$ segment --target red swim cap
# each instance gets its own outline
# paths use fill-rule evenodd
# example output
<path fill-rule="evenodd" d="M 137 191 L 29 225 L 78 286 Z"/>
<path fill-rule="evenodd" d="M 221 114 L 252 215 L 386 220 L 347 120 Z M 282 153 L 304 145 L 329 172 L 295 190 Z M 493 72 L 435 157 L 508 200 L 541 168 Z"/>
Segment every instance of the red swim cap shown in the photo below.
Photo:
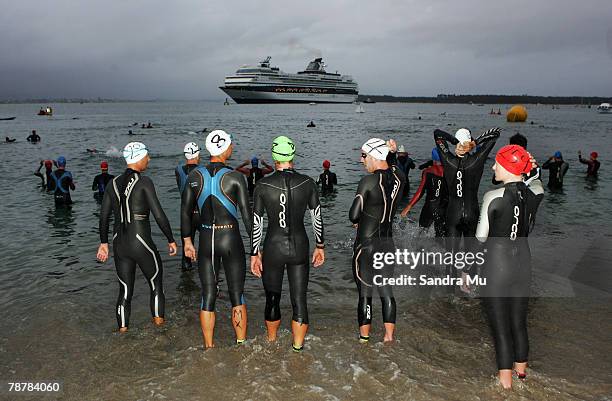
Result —
<path fill-rule="evenodd" d="M 323 163 L 323 168 L 328 169 L 330 168 L 331 164 L 329 160 L 324 160 Z"/>
<path fill-rule="evenodd" d="M 506 145 L 499 150 L 495 158 L 496 162 L 509 172 L 515 175 L 526 174 L 530 172 L 532 167 L 530 160 L 531 158 L 529 154 L 523 147 L 516 145 Z"/>
<path fill-rule="evenodd" d="M 108 169 L 108 163 L 106 161 L 102 161 L 100 165 L 101 169 L 106 170 Z"/>
<path fill-rule="evenodd" d="M 590 156 L 595 159 L 598 157 L 598 153 L 594 151 L 592 152 L 591 152 Z"/>
<path fill-rule="evenodd" d="M 46 168 L 51 168 L 52 166 L 52 161 L 50 160 L 46 160 L 45 159 L 44 164 Z"/>

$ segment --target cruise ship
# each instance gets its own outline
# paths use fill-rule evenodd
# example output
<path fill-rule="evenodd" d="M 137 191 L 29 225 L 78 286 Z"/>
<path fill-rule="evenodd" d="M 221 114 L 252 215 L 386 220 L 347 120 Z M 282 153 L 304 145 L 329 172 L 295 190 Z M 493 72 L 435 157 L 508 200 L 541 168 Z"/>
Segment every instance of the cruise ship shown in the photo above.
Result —
<path fill-rule="evenodd" d="M 294 74 L 282 72 L 278 67 L 272 67 L 270 63 L 271 57 L 267 57 L 256 66 L 244 66 L 238 69 L 234 75 L 227 76 L 221 89 L 237 103 L 353 103 L 358 97 L 358 86 L 351 76 L 326 72 L 322 58 L 317 58 L 310 62 L 304 71 Z"/>

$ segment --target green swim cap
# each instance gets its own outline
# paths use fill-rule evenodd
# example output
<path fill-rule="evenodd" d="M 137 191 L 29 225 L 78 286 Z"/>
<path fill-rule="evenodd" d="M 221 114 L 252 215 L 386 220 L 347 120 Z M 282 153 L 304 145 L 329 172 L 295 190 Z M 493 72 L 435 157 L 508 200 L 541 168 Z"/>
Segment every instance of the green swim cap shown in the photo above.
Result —
<path fill-rule="evenodd" d="M 280 136 L 275 138 L 272 144 L 272 154 L 273 160 L 280 162 L 288 162 L 293 160 L 295 153 L 295 146 L 291 139 L 285 136 Z"/>

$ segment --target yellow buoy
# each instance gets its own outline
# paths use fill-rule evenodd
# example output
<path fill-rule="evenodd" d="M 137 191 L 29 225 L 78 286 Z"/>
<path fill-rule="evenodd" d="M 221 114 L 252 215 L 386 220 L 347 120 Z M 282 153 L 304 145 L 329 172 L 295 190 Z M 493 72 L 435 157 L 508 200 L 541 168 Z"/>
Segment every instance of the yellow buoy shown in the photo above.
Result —
<path fill-rule="evenodd" d="M 528 114 L 526 109 L 524 106 L 520 105 L 514 105 L 507 113 L 507 122 L 525 122 L 527 118 Z"/>

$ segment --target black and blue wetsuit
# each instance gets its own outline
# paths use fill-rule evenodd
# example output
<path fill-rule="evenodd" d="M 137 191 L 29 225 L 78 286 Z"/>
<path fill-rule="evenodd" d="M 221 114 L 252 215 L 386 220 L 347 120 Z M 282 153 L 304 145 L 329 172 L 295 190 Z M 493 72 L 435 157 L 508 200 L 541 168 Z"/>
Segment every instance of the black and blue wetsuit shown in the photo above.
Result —
<path fill-rule="evenodd" d="M 128 327 L 135 279 L 136 265 L 140 268 L 147 280 L 150 290 L 150 309 L 153 317 L 164 317 L 165 299 L 163 288 L 163 268 L 162 261 L 151 236 L 151 228 L 149 218 L 151 212 L 169 243 L 175 242 L 172 233 L 170 225 L 156 195 L 154 184 L 149 177 L 142 175 L 138 172 L 128 168 L 125 172 L 112 180 L 112 187 L 105 191 L 102 203 L 99 227 L 101 244 L 108 243 L 109 218 L 112 211 L 114 218 L 113 248 L 115 265 L 119 282 L 119 294 L 116 306 L 116 314 L 119 327 Z"/>
<path fill-rule="evenodd" d="M 199 272 L 202 289 L 201 310 L 214 313 L 217 294 L 218 277 L 222 265 L 224 269 L 232 308 L 246 303 L 243 295 L 246 270 L 245 250 L 240 233 L 238 219 L 238 208 L 248 233 L 251 231 L 251 212 L 246 181 L 242 175 L 221 163 L 213 162 L 204 167 L 199 165 L 190 172 L 182 195 L 181 210 L 181 235 L 185 238 L 191 235 L 195 208 L 199 209 L 200 235 L 198 252 Z"/>
<path fill-rule="evenodd" d="M 529 187 L 523 182 L 506 183 L 503 187 L 486 193 L 483 200 L 476 236 L 479 242 L 487 251 L 482 273 L 487 281 L 481 292 L 483 305 L 491 324 L 495 345 L 498 369 L 512 369 L 514 363 L 527 362 L 529 346 L 527 332 L 527 309 L 529 298 L 531 278 L 531 255 L 527 237 L 533 226 L 537 209 L 543 197 L 543 191 L 540 179 L 533 179 Z"/>
<path fill-rule="evenodd" d="M 181 164 L 176 167 L 175 171 L 175 175 L 177 186 L 182 197 L 183 192 L 187 185 L 188 175 L 199 165 L 195 164 Z M 191 235 L 189 235 L 193 244 L 195 244 L 195 240 L 196 234 L 199 229 L 200 221 L 199 216 L 199 209 L 195 206 L 193 209 L 193 215 L 191 219 L 192 226 L 191 227 Z M 185 256 L 184 251 L 184 242 L 183 244 L 183 251 L 181 264 L 183 269 L 191 270 L 192 266 L 191 259 Z M 181 237 L 181 241 L 183 242 L 183 237 Z"/>
<path fill-rule="evenodd" d="M 93 195 L 97 198 L 102 199 L 109 182 L 114 178 L 114 175 L 108 174 L 107 171 L 96 176 L 93 181 L 92 186 L 92 191 L 98 191 Z"/>
<path fill-rule="evenodd" d="M 284 271 L 286 267 L 289 281 L 291 301 L 293 310 L 292 320 L 304 324 L 308 324 L 307 297 L 310 264 L 309 255 L 309 242 L 304 225 L 304 216 L 306 209 L 310 209 L 315 241 L 318 248 L 324 248 L 324 233 L 320 205 L 316 183 L 311 178 L 292 169 L 275 170 L 272 175 L 262 178 L 258 183 L 254 191 L 252 250 L 253 257 L 262 251 L 263 227 L 264 212 L 269 217 L 266 235 L 263 245 L 263 269 L 262 278 L 266 296 L 265 321 L 280 321 L 280 301 Z"/>
<path fill-rule="evenodd" d="M 455 145 L 459 142 L 455 137 L 441 130 L 435 130 L 434 137 L 440 155 L 449 196 L 446 212 L 446 225 L 447 235 L 449 239 L 448 244 L 449 249 L 455 251 L 460 249 L 461 237 L 474 237 L 478 221 L 478 189 L 487 158 L 500 134 L 500 128 L 494 128 L 485 132 L 475 140 L 477 146 L 474 152 L 468 153 L 461 157 L 451 153 L 448 143 Z"/>
<path fill-rule="evenodd" d="M 72 201 L 70 193 L 70 190 L 74 190 L 75 188 L 73 181 L 73 177 L 70 171 L 67 171 L 62 168 L 58 168 L 49 175 L 47 179 L 51 178 L 53 182 L 55 204 L 59 206 L 64 205 L 71 205 Z"/>
<path fill-rule="evenodd" d="M 405 183 L 405 175 L 397 168 L 393 166 L 385 170 L 377 170 L 361 179 L 356 194 L 349 212 L 349 218 L 351 222 L 358 225 L 357 235 L 354 243 L 352 263 L 353 267 L 353 276 L 359 292 L 359 297 L 357 314 L 359 326 L 371 324 L 372 297 L 375 274 L 380 274 L 387 278 L 393 274 L 393 266 L 387 266 L 382 270 L 376 271 L 373 267 L 373 255 L 377 252 L 396 252 L 392 237 L 392 224 Z M 396 315 L 396 304 L 391 287 L 377 285 L 382 304 L 383 319 L 384 323 L 395 323 Z"/>

